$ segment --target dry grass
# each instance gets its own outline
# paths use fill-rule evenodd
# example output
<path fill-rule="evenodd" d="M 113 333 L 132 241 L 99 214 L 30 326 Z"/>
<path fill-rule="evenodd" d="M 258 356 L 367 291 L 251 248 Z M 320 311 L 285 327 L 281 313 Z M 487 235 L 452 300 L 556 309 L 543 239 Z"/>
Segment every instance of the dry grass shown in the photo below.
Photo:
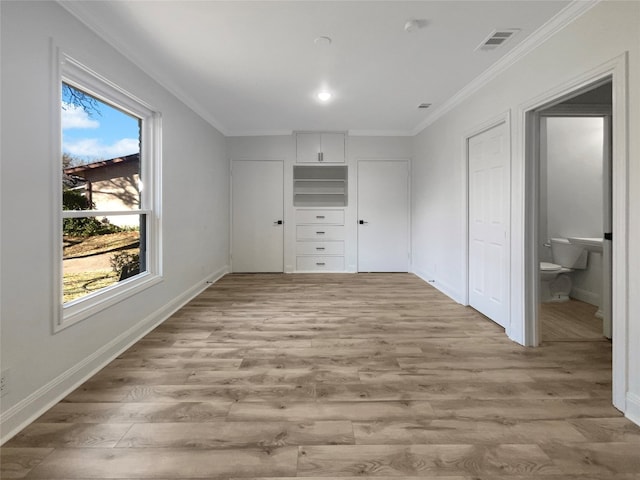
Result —
<path fill-rule="evenodd" d="M 65 272 L 63 279 L 63 302 L 66 303 L 89 294 L 93 292 L 117 283 L 119 275 L 110 269 L 96 268 L 97 259 L 112 252 L 123 251 L 137 252 L 137 247 L 139 243 L 139 231 L 128 231 L 88 237 L 64 237 L 63 260 L 82 259 L 86 260 L 86 270 L 81 272 Z"/>
<path fill-rule="evenodd" d="M 63 282 L 63 301 L 66 303 L 118 282 L 118 274 L 110 270 L 97 270 L 95 271 L 89 271 L 81 273 L 69 273 L 64 275 Z"/>
<path fill-rule="evenodd" d="M 87 237 L 75 237 L 65 236 L 63 240 L 64 244 L 63 249 L 63 258 L 66 259 L 76 258 L 104 253 L 133 246 L 139 242 L 139 231 L 128 231 L 123 232 Z"/>

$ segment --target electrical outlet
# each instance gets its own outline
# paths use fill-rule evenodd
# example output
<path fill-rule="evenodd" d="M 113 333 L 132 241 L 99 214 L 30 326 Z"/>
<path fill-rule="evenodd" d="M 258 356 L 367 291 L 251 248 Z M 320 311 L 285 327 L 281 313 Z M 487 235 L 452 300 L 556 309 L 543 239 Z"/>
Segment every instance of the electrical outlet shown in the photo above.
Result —
<path fill-rule="evenodd" d="M 0 397 L 5 395 L 8 393 L 9 383 L 9 369 L 8 369 L 1 371 L 0 378 Z"/>

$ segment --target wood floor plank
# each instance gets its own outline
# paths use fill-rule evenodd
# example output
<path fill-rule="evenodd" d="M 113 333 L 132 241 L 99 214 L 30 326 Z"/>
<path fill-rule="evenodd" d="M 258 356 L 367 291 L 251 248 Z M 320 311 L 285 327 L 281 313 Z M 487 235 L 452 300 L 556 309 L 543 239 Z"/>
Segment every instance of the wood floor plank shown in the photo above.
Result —
<path fill-rule="evenodd" d="M 341 383 L 356 382 L 360 380 L 360 373 L 358 367 L 336 367 L 329 369 L 315 369 L 311 367 L 286 369 L 268 368 L 256 368 L 248 370 L 224 371 L 200 371 L 192 372 L 186 380 L 186 384 L 208 384 L 247 385 L 286 384 L 333 383 Z"/>
<path fill-rule="evenodd" d="M 620 412 L 613 407 L 608 399 L 569 400 L 563 399 L 503 399 L 479 400 L 468 398 L 455 400 L 435 400 L 430 402 L 433 407 L 435 418 L 444 418 L 504 420 L 546 420 L 595 417 L 612 417 L 619 416 Z"/>
<path fill-rule="evenodd" d="M 429 402 L 420 401 L 406 402 L 357 402 L 328 402 L 324 403 L 318 402 L 296 403 L 256 403 L 240 402 L 232 405 L 227 419 L 233 421 L 279 421 L 334 420 L 375 421 L 385 419 L 428 419 L 433 417 L 433 411 Z"/>
<path fill-rule="evenodd" d="M 0 450 L 0 478 L 7 479 L 11 479 L 24 478 L 34 468 L 38 465 L 49 455 L 55 450 L 52 448 L 27 448 L 3 446 Z"/>
<path fill-rule="evenodd" d="M 579 429 L 567 421 L 561 420 L 543 421 L 521 421 L 517 422 L 446 419 L 435 419 L 420 422 L 411 421 L 355 422 L 353 426 L 356 443 L 364 445 L 405 444 L 478 444 L 482 445 L 499 444 L 520 444 L 539 443 L 552 441 L 561 442 L 586 442 L 587 438 L 581 433 Z"/>
<path fill-rule="evenodd" d="M 180 360 L 159 358 L 158 359 L 139 357 L 135 358 L 117 359 L 110 363 L 109 367 L 113 369 L 124 368 L 128 369 L 133 368 L 161 369 L 166 371 L 175 370 L 182 372 L 186 371 L 203 370 L 235 370 L 239 368 L 244 360 L 241 358 L 227 358 L 185 359 Z"/>
<path fill-rule="evenodd" d="M 51 448 L 74 447 L 84 448 L 89 447 L 114 447 L 130 428 L 132 424 L 84 424 L 50 423 L 37 422 L 30 425 L 7 443 L 7 447 L 32 447 Z"/>
<path fill-rule="evenodd" d="M 29 473 L 29 478 L 116 478 L 114 479 L 161 477 L 176 479 L 185 478 L 225 478 L 231 475 L 250 476 L 259 471 L 262 475 L 283 476 L 295 476 L 298 453 L 297 447 L 277 448 L 210 450 L 202 449 L 158 449 L 148 448 L 128 449 L 56 449 Z"/>
<path fill-rule="evenodd" d="M 617 417 L 615 418 L 587 418 L 570 420 L 569 422 L 588 439 L 589 442 L 625 442 L 640 443 L 640 426 L 633 424 L 623 417 Z M 640 455 L 640 449 L 637 454 Z"/>
<path fill-rule="evenodd" d="M 565 473 L 578 473 L 596 475 L 608 475 L 618 473 L 640 473 L 640 447 L 637 443 L 615 442 L 601 443 L 559 444 L 548 444 L 542 445 L 543 449 Z"/>
<path fill-rule="evenodd" d="M 391 446 L 387 445 L 324 446 L 301 447 L 298 471 L 301 476 L 313 475 L 339 477 L 345 476 L 414 475 L 418 476 L 435 475 L 472 475 L 481 473 L 498 475 L 531 474 L 541 475 L 564 473 L 552 461 L 538 445 L 514 445 L 483 446 L 477 445 L 409 445 Z"/>
<path fill-rule="evenodd" d="M 436 382 L 432 381 L 412 382 L 363 383 L 345 383 L 337 385 L 329 384 L 318 385 L 316 391 L 318 399 L 334 401 L 357 401 L 428 400 L 457 399 L 467 397 L 477 399 L 502 399 L 506 396 L 512 398 L 535 399 L 561 398 L 568 399 L 609 398 L 611 385 L 600 385 L 595 387 L 588 382 L 532 382 L 528 383 L 492 382 Z"/>
<path fill-rule="evenodd" d="M 543 342 L 570 341 L 607 341 L 602 333 L 602 320 L 595 317 L 598 307 L 579 301 L 572 299 L 566 302 L 549 302 L 540 304 L 540 322 Z"/>
<path fill-rule="evenodd" d="M 79 402 L 83 403 L 104 401 L 115 402 L 131 402 L 140 403 L 144 402 L 159 403 L 167 402 L 171 403 L 180 402 L 203 402 L 212 401 L 223 402 L 227 401 L 236 402 L 241 400 L 248 401 L 271 401 L 284 399 L 302 401 L 315 398 L 315 385 L 311 384 L 303 385 L 287 384 L 284 385 L 153 385 L 92 388 L 83 386 L 65 398 L 64 402 Z"/>
<path fill-rule="evenodd" d="M 169 447 L 180 448 L 184 447 L 199 448 L 245 448 L 280 447 L 290 445 L 334 445 L 355 443 L 352 424 L 348 421 L 322 421 L 301 423 L 283 422 L 223 422 L 191 424 L 187 423 L 145 424 L 135 424 L 118 444 L 118 447 Z"/>
<path fill-rule="evenodd" d="M 149 422 L 153 423 L 176 422 L 202 422 L 218 420 L 226 417 L 232 404 L 231 400 L 223 402 L 186 402 L 155 404 L 149 403 L 60 403 L 56 405 L 40 417 L 36 422 L 51 423 L 132 423 Z"/>
<path fill-rule="evenodd" d="M 640 480 L 640 430 L 611 406 L 611 343 L 579 329 L 585 313 L 563 311 L 573 303 L 555 309 L 553 339 L 536 348 L 521 347 L 508 339 L 502 328 L 471 308 L 459 305 L 411 274 L 229 274 L 203 292 L 34 422 L 1 448 L 0 477 L 51 480 L 142 480 L 275 480 L 377 477 L 382 480 Z"/>
<path fill-rule="evenodd" d="M 404 369 L 396 371 L 359 370 L 359 380 L 364 383 L 422 383 L 426 382 L 435 383 L 468 383 L 472 375 L 473 381 L 480 382 L 507 382 L 511 383 L 534 382 L 534 377 L 530 374 L 530 370 L 514 369 L 503 369 L 479 370 L 475 369 L 471 370 L 459 369 L 453 370 L 417 369 Z M 556 374 L 561 378 L 568 378 L 567 374 Z"/>
<path fill-rule="evenodd" d="M 640 480 L 640 473 L 636 474 L 613 474 L 604 476 L 600 475 L 570 474 L 545 474 L 496 476 L 495 474 L 485 475 L 481 474 L 471 475 L 439 475 L 399 476 L 375 475 L 375 480 L 497 480 L 495 479 L 510 480 Z M 227 480 L 291 480 L 291 477 L 232 477 Z M 306 476 L 297 478 L 307 480 L 325 480 L 332 477 L 320 476 Z M 339 480 L 360 480 L 369 476 L 341 476 Z"/>

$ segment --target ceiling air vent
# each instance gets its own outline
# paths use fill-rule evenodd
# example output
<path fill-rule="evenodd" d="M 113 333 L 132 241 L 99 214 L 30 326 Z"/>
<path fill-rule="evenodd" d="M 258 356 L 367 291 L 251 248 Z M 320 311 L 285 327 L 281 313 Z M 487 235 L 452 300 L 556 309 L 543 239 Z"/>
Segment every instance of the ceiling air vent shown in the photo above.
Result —
<path fill-rule="evenodd" d="M 477 49 L 486 51 L 495 49 L 503 45 L 515 35 L 515 34 L 521 30 L 518 29 L 500 29 L 493 32 L 481 43 Z"/>
<path fill-rule="evenodd" d="M 432 105 L 429 103 L 422 103 L 418 105 L 419 110 L 420 109 L 426 109 L 430 107 Z"/>

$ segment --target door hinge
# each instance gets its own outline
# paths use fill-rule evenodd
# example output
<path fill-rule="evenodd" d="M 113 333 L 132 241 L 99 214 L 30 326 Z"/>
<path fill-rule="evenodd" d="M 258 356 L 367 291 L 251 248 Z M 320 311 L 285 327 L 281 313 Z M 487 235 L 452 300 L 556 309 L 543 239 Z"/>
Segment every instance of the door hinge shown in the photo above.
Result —
<path fill-rule="evenodd" d="M 604 239 L 607 240 L 612 241 L 612 232 L 607 232 L 609 233 L 604 233 Z"/>

